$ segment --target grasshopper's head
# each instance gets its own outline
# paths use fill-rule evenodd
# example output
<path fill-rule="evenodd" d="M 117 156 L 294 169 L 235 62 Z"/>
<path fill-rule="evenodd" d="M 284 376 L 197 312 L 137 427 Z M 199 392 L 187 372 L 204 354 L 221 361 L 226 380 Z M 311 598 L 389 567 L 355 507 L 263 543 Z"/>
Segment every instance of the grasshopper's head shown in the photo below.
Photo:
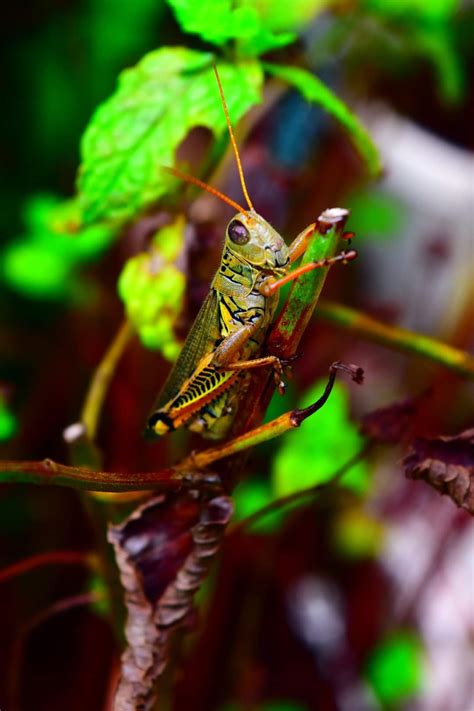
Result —
<path fill-rule="evenodd" d="M 237 213 L 229 224 L 226 231 L 226 246 L 229 251 L 253 266 L 271 271 L 285 268 L 289 262 L 289 254 L 287 246 L 281 236 L 274 230 L 272 226 L 253 210 Z"/>

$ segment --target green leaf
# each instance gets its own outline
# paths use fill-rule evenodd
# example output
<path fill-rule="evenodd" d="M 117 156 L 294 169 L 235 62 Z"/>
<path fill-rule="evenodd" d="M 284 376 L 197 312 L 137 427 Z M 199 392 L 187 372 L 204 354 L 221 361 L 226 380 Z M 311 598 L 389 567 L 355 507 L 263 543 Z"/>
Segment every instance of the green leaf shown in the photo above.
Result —
<path fill-rule="evenodd" d="M 231 40 L 238 40 L 238 55 L 243 56 L 255 56 L 262 53 L 285 45 L 295 40 L 296 36 L 293 32 L 285 32 L 277 35 L 270 27 L 266 25 L 265 18 L 261 16 L 259 4 L 253 0 L 248 0 L 234 9 L 232 0 L 203 0 L 197 4 L 194 0 L 166 0 L 172 8 L 181 27 L 186 32 L 198 34 L 203 40 L 222 47 Z"/>
<path fill-rule="evenodd" d="M 330 4 L 330 0 L 293 0 L 289 3 L 288 0 L 258 0 L 258 11 L 261 18 L 267 28 L 273 31 L 280 32 L 295 31 L 303 27 Z M 255 0 L 243 0 L 243 4 L 255 4 Z"/>
<path fill-rule="evenodd" d="M 369 172 L 372 176 L 378 176 L 382 169 L 381 159 L 378 151 L 369 134 L 356 115 L 348 108 L 346 104 L 333 93 L 327 86 L 311 73 L 298 67 L 278 65 L 267 63 L 263 63 L 264 69 L 270 74 L 295 87 L 308 101 L 318 104 L 339 121 L 348 133 L 355 147 L 367 164 Z"/>
<path fill-rule="evenodd" d="M 363 447 L 363 441 L 355 425 L 348 417 L 349 401 L 347 387 L 341 383 L 336 382 L 329 400 L 319 412 L 304 422 L 301 427 L 285 437 L 273 460 L 272 484 L 275 497 L 283 497 L 300 490 L 330 481 L 332 475 Z M 364 492 L 368 484 L 368 471 L 366 463 L 362 461 L 352 467 L 342 479 L 342 483 L 356 492 Z M 319 398 L 327 382 L 322 380 L 307 392 L 299 407 L 306 407 Z"/>
<path fill-rule="evenodd" d="M 139 335 L 144 347 L 160 351 L 164 357 L 172 361 L 176 359 L 181 347 L 174 333 L 174 325 L 182 309 L 186 286 L 186 276 L 175 266 L 174 261 L 182 250 L 184 239 L 185 223 L 184 218 L 178 218 L 174 223 L 160 229 L 154 237 L 149 251 L 135 256 L 128 260 L 121 273 L 118 283 L 119 294 L 125 305 L 127 315 Z"/>
<path fill-rule="evenodd" d="M 404 702 L 419 690 L 422 677 L 422 649 L 419 639 L 412 633 L 405 631 L 400 631 L 390 636 L 374 650 L 368 661 L 366 672 L 369 681 L 376 695 L 384 706 L 395 707 Z"/>
<path fill-rule="evenodd" d="M 174 164 L 175 151 L 190 129 L 196 126 L 206 126 L 217 136 L 226 130 L 225 118 L 212 66 L 214 55 L 178 47 L 159 49 L 145 56 L 134 68 L 124 71 L 120 76 L 117 90 L 94 114 L 82 140 L 82 160 L 78 184 L 83 221 L 87 223 L 103 220 L 119 223 L 128 220 L 172 189 L 176 182 L 159 167 Z M 263 77 L 260 65 L 253 61 L 234 64 L 219 62 L 218 66 L 231 117 L 234 123 L 252 106 L 260 101 Z"/>
<path fill-rule="evenodd" d="M 68 294 L 71 280 L 69 278 L 70 266 L 69 262 L 63 259 L 61 255 L 30 239 L 21 239 L 10 244 L 2 255 L 2 278 L 14 289 L 32 298 L 61 299 Z"/>
<path fill-rule="evenodd" d="M 408 17 L 416 22 L 424 21 L 439 22 L 444 22 L 450 18 L 459 7 L 459 0 L 364 0 L 363 4 L 367 9 L 374 10 L 386 17 L 395 17 L 403 20 Z"/>
<path fill-rule="evenodd" d="M 23 207 L 23 220 L 29 232 L 10 243 L 2 254 L 1 267 L 2 278 L 14 289 L 30 297 L 53 299 L 57 300 L 79 295 L 78 282 L 73 271 L 76 266 L 99 256 L 110 244 L 115 234 L 113 230 L 103 225 L 93 225 L 89 227 L 81 228 L 80 208 L 77 199 L 67 199 L 48 193 L 40 193 L 28 197 Z"/>
<path fill-rule="evenodd" d="M 413 34 L 413 45 L 420 53 L 431 61 L 435 72 L 439 89 L 441 96 L 446 103 L 455 104 L 463 98 L 466 90 L 466 75 L 450 27 L 433 25 L 426 27 L 417 28 Z"/>

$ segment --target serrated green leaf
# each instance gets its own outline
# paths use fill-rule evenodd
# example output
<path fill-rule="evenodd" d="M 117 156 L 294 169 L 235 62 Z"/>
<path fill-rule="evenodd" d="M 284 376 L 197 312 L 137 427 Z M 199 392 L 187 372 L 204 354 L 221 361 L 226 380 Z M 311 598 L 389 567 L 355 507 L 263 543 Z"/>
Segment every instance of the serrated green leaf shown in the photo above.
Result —
<path fill-rule="evenodd" d="M 316 76 L 305 70 L 298 67 L 278 65 L 264 62 L 263 66 L 268 73 L 295 87 L 308 101 L 318 104 L 339 121 L 348 133 L 355 147 L 365 161 L 371 175 L 376 176 L 380 174 L 382 169 L 381 159 L 378 150 L 367 131 L 358 118 L 347 106 L 344 102 L 340 99 L 322 82 Z"/>
<path fill-rule="evenodd" d="M 186 32 L 198 34 L 203 40 L 222 47 L 231 40 L 237 40 L 239 56 L 256 56 L 267 51 L 283 46 L 293 41 L 297 36 L 292 32 L 283 32 L 278 34 L 273 31 L 269 24 L 271 13 L 264 15 L 260 12 L 260 4 L 252 0 L 247 0 L 234 8 L 235 3 L 230 0 L 203 0 L 197 4 L 194 0 L 166 0 L 172 8 L 181 27 Z"/>
<path fill-rule="evenodd" d="M 126 70 L 120 76 L 117 90 L 94 114 L 82 140 L 82 160 L 78 184 L 83 220 L 87 223 L 103 220 L 121 223 L 133 217 L 146 207 L 171 190 L 175 181 L 159 167 L 173 165 L 175 151 L 190 129 L 196 126 L 205 126 L 218 135 L 227 128 L 212 66 L 214 59 L 212 54 L 177 47 L 159 49 L 145 56 L 134 68 Z M 263 77 L 260 65 L 252 60 L 235 64 L 217 63 L 231 117 L 234 123 L 253 105 L 260 101 Z"/>

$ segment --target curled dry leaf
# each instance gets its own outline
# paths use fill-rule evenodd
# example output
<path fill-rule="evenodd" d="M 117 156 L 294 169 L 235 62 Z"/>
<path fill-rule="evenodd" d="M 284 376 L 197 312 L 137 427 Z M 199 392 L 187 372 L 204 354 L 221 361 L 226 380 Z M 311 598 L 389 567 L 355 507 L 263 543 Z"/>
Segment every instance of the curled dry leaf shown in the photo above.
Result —
<path fill-rule="evenodd" d="M 123 584 L 128 615 L 125 629 L 128 646 L 122 657 L 122 672 L 115 700 L 115 711 L 132 711 L 139 708 L 143 711 L 153 708 L 155 699 L 154 690 L 156 680 L 167 664 L 169 640 L 174 630 L 185 623 L 193 610 L 192 600 L 206 573 L 209 563 L 217 551 L 222 534 L 233 512 L 232 501 L 224 495 L 203 502 L 195 490 L 184 493 L 155 497 L 140 507 L 121 525 L 109 527 L 109 540 L 113 545 Z"/>
<path fill-rule="evenodd" d="M 464 508 L 474 516 L 474 428 L 451 437 L 446 436 L 433 439 L 421 438 L 415 440 L 408 455 L 404 460 L 406 476 L 413 479 L 423 479 L 442 494 L 450 496 L 457 506 Z"/>

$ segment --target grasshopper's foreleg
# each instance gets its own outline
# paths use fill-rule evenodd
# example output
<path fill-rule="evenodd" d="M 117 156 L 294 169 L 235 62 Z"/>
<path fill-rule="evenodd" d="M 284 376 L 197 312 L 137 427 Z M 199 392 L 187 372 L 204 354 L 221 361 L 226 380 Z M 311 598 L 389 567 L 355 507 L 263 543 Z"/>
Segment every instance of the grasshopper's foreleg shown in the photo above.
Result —
<path fill-rule="evenodd" d="M 316 223 L 312 223 L 301 232 L 297 236 L 288 247 L 290 263 L 295 262 L 306 250 L 309 244 L 310 240 L 316 229 L 317 225 Z"/>
<path fill-rule="evenodd" d="M 259 318 L 256 321 L 243 325 L 227 336 L 224 339 L 216 348 L 210 364 L 216 368 L 226 369 L 228 364 L 237 359 L 239 354 L 253 334 L 257 331 L 260 323 Z"/>
<path fill-rule="evenodd" d="M 238 357 L 241 351 L 247 342 L 258 329 L 260 325 L 260 319 L 257 319 L 251 323 L 244 325 L 233 333 L 226 337 L 222 343 L 217 347 L 210 365 L 220 369 L 237 371 L 266 366 L 271 366 L 273 369 L 275 382 L 281 395 L 285 393 L 285 385 L 282 379 L 284 362 L 276 356 L 268 356 L 247 360 L 239 360 Z"/>
<path fill-rule="evenodd" d="M 270 296 L 283 286 L 293 280 L 297 278 L 303 274 L 318 268 L 322 268 L 331 266 L 337 263 L 347 264 L 350 261 L 352 261 L 358 257 L 356 250 L 351 249 L 331 257 L 308 263 L 294 270 L 294 271 L 279 279 L 272 277 L 268 277 L 261 285 L 259 289 L 262 294 L 267 297 Z"/>

